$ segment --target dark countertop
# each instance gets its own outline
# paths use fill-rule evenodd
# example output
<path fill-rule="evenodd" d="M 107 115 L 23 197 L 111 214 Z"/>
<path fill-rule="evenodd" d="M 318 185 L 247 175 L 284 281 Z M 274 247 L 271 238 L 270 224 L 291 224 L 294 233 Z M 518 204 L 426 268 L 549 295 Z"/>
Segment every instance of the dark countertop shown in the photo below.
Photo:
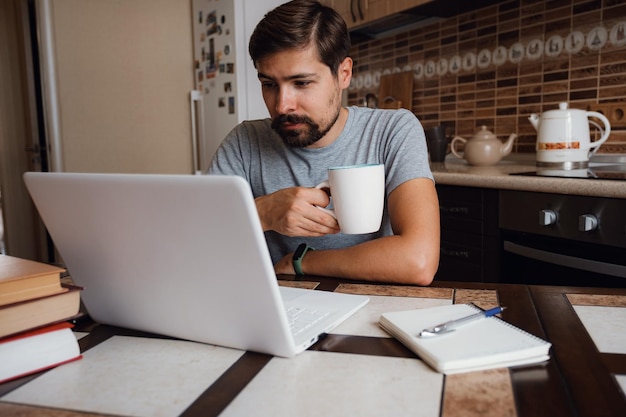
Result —
<path fill-rule="evenodd" d="M 535 154 L 512 154 L 495 165 L 484 167 L 475 167 L 451 154 L 446 157 L 445 162 L 437 163 L 431 163 L 431 169 L 437 184 L 509 190 L 529 191 L 576 195 L 605 197 L 626 199 L 626 181 L 570 178 L 553 178 L 518 175 L 508 175 L 510 174 L 532 172 L 536 171 Z M 599 156 L 599 161 L 603 158 Z"/>

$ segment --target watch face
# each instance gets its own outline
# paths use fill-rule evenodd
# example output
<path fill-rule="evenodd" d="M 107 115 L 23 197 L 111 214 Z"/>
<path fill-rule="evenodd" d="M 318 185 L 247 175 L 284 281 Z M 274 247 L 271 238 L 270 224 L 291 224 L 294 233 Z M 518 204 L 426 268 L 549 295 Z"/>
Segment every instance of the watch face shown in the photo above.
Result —
<path fill-rule="evenodd" d="M 299 245 L 294 254 L 294 259 L 298 259 L 302 257 L 306 249 L 306 244 L 303 244 Z"/>

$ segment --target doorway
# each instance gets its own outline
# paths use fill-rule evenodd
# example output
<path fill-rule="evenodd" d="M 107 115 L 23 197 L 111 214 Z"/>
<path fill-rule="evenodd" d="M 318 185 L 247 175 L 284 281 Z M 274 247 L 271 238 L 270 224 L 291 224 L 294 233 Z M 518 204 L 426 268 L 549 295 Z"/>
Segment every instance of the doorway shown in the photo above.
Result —
<path fill-rule="evenodd" d="M 32 38 L 30 33 L 32 14 L 29 10 L 34 10 L 34 2 L 30 0 L 7 0 L 0 2 L 0 48 L 3 52 L 3 58 L 0 62 L 0 138 L 0 216 L 2 222 L 2 253 L 13 256 L 46 262 L 51 261 L 47 243 L 46 233 L 23 182 L 22 176 L 25 171 L 41 171 L 40 134 L 35 90 L 36 70 L 33 60 Z"/>

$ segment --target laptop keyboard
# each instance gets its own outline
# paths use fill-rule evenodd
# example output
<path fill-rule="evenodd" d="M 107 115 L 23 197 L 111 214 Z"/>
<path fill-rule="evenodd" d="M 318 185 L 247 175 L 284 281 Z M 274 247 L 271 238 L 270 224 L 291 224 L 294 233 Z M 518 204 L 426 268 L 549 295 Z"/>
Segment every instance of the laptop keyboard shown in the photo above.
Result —
<path fill-rule="evenodd" d="M 288 319 L 292 334 L 296 335 L 309 328 L 330 314 L 330 312 L 321 310 L 304 308 L 302 307 L 292 306 L 287 308 L 286 309 Z"/>

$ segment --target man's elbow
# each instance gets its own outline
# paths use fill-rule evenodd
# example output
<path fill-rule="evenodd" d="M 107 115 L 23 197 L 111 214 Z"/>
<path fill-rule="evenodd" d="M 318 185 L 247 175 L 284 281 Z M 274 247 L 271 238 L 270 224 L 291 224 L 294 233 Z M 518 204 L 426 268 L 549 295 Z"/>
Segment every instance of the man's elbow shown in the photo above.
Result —
<path fill-rule="evenodd" d="M 429 256 L 412 256 L 408 263 L 407 274 L 407 283 L 414 285 L 427 286 L 431 284 L 437 271 L 439 263 L 439 255 L 437 252 L 436 257 L 434 254 Z"/>

